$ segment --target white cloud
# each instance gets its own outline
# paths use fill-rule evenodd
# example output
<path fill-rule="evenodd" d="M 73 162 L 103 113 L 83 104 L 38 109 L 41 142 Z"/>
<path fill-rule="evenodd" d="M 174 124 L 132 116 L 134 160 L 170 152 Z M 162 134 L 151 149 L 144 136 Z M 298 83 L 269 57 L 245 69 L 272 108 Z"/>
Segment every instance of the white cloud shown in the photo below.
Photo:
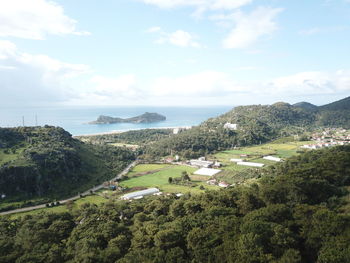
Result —
<path fill-rule="evenodd" d="M 93 93 L 100 96 L 110 98 L 121 97 L 128 98 L 135 97 L 139 96 L 139 92 L 136 85 L 136 77 L 132 74 L 128 74 L 130 75 L 125 75 L 117 77 L 112 78 L 103 76 L 95 76 L 90 80 L 93 84 Z"/>
<path fill-rule="evenodd" d="M 227 74 L 222 72 L 212 71 L 206 71 L 195 74 L 172 78 L 168 77 L 162 77 L 155 79 L 151 89 L 153 96 L 160 96 L 194 96 L 197 98 L 211 96 L 223 96 L 229 93 L 241 92 L 245 92 L 245 88 L 239 85 L 233 80 L 231 76 Z"/>
<path fill-rule="evenodd" d="M 253 11 L 249 14 L 246 14 L 240 11 L 238 11 L 228 16 L 215 16 L 211 19 L 220 20 L 233 20 L 235 26 L 228 36 L 224 40 L 222 45 L 226 48 L 245 48 L 250 46 L 264 36 L 270 35 L 278 29 L 278 27 L 274 20 L 275 18 L 283 9 L 277 8 L 259 7 Z"/>
<path fill-rule="evenodd" d="M 248 4 L 252 2 L 254 0 L 138 0 L 148 4 L 154 5 L 161 8 L 189 7 L 193 7 L 199 10 L 225 10 L 230 10 L 238 8 Z"/>
<path fill-rule="evenodd" d="M 157 26 L 153 27 L 152 27 L 146 30 L 146 33 L 151 33 L 160 32 L 161 30 L 161 28 Z"/>
<path fill-rule="evenodd" d="M 162 31 L 160 27 L 153 27 L 149 29 L 148 28 L 147 32 L 152 33 L 157 33 L 159 34 L 159 38 L 155 41 L 155 43 L 160 44 L 166 44 L 166 43 L 181 47 L 191 47 L 198 48 L 202 46 L 196 41 L 196 36 L 188 32 L 181 30 L 177 30 L 171 33 L 169 33 Z"/>
<path fill-rule="evenodd" d="M 19 51 L 14 44 L 8 41 L 0 41 L 0 77 L 1 89 L 0 104 L 5 105 L 16 103 L 17 104 L 30 104 L 35 105 L 63 101 L 74 94 L 71 90 L 70 82 L 73 78 L 89 71 L 89 67 L 85 65 L 65 63 L 51 58 L 45 55 L 35 55 L 24 53 Z"/>
<path fill-rule="evenodd" d="M 309 72 L 303 72 L 288 76 L 277 78 L 272 81 L 266 85 L 266 91 L 272 94 L 274 93 L 287 95 L 291 96 L 296 95 L 321 95 L 341 93 L 346 93 L 350 92 L 350 70 L 339 70 L 335 72 L 323 72 L 319 71 Z"/>
<path fill-rule="evenodd" d="M 89 32 L 76 30 L 76 21 L 73 19 L 65 15 L 62 7 L 53 1 L 41 0 L 0 0 L 0 37 L 14 37 L 30 39 L 44 39 L 46 35 L 50 34 L 57 35 L 75 34 L 76 35 L 86 35 L 90 34 Z"/>
<path fill-rule="evenodd" d="M 346 30 L 347 28 L 343 26 L 335 26 L 331 27 L 316 27 L 308 29 L 306 29 L 299 31 L 299 34 L 304 35 L 313 35 L 317 34 L 332 33 L 340 32 Z"/>

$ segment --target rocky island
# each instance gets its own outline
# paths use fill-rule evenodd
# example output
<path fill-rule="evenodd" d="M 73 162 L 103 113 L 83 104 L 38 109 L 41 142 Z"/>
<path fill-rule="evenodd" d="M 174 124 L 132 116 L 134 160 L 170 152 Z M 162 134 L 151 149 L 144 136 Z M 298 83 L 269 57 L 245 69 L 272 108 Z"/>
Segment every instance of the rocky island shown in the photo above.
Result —
<path fill-rule="evenodd" d="M 143 114 L 138 116 L 123 119 L 123 118 L 100 115 L 96 121 L 89 122 L 89 124 L 105 124 L 124 123 L 150 123 L 162 121 L 166 120 L 166 117 L 157 113 L 151 113 L 147 112 Z"/>

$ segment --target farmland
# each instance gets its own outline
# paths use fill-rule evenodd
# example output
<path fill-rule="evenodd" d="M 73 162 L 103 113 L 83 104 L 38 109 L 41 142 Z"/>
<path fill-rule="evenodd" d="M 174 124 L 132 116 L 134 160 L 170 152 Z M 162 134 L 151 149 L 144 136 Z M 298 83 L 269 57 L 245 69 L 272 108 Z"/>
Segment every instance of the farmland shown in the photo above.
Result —
<path fill-rule="evenodd" d="M 121 186 L 130 188 L 135 187 L 158 187 L 161 191 L 169 193 L 184 193 L 189 192 L 194 193 L 198 193 L 202 191 L 199 188 L 201 185 L 208 189 L 218 188 L 214 186 L 207 186 L 205 182 L 209 177 L 205 177 L 193 176 L 192 173 L 197 169 L 192 167 L 179 165 L 152 164 L 142 164 L 135 167 L 128 175 L 130 178 L 126 180 L 121 182 Z M 172 184 L 168 182 L 169 177 L 176 178 L 181 177 L 182 172 L 186 171 L 190 176 L 192 181 L 196 186 L 192 187 L 180 185 Z M 142 175 L 143 172 L 146 175 Z"/>

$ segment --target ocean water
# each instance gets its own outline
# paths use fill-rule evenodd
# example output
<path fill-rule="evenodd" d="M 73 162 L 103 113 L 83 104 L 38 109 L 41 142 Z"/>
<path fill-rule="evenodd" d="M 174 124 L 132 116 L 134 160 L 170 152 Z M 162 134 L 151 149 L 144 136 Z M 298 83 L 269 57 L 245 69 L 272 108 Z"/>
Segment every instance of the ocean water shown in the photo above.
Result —
<path fill-rule="evenodd" d="M 48 124 L 48 125 L 59 126 L 70 132 L 73 135 L 80 135 L 95 134 L 116 131 L 123 131 L 149 128 L 182 127 L 197 125 L 209 118 L 218 116 L 232 109 L 234 107 L 226 106 L 194 107 L 163 107 L 141 106 L 134 107 L 130 106 L 110 107 L 97 107 L 77 106 L 75 107 L 27 107 L 23 108 L 17 107 L 0 107 L 0 127 L 14 127 L 23 125 L 23 117 L 25 126 L 33 126 L 37 124 L 42 126 Z M 142 114 L 146 112 L 155 112 L 166 116 L 166 121 L 146 124 L 136 124 L 128 123 L 92 125 L 87 123 L 97 119 L 99 115 L 104 115 L 123 118 L 132 117 Z"/>

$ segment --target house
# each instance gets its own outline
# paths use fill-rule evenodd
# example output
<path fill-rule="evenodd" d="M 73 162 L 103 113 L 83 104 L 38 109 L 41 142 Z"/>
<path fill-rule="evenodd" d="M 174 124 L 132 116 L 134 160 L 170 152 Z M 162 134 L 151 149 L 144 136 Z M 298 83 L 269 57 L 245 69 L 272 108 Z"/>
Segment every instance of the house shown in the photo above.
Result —
<path fill-rule="evenodd" d="M 247 166 L 256 167 L 262 167 L 265 165 L 261 163 L 247 162 L 238 162 L 237 165 Z"/>
<path fill-rule="evenodd" d="M 222 166 L 222 164 L 220 162 L 216 161 L 215 162 L 213 165 L 213 167 L 217 167 L 218 168 Z"/>
<path fill-rule="evenodd" d="M 216 185 L 217 183 L 216 179 L 210 179 L 212 180 L 208 180 L 206 183 L 209 185 Z"/>
<path fill-rule="evenodd" d="M 202 168 L 194 172 L 195 176 L 196 175 L 213 176 L 222 171 L 218 169 L 206 168 Z"/>
<path fill-rule="evenodd" d="M 264 157 L 263 158 L 263 159 L 271 161 L 280 162 L 282 161 L 282 159 L 277 157 L 271 156 L 266 156 Z"/>
<path fill-rule="evenodd" d="M 160 192 L 160 190 L 156 188 L 150 188 L 145 190 L 139 191 L 138 191 L 126 194 L 122 196 L 121 197 L 122 200 L 125 200 L 138 199 L 145 197 L 143 196 L 152 195 Z"/>
<path fill-rule="evenodd" d="M 238 126 L 237 128 L 237 124 L 232 124 L 228 122 L 226 123 L 225 123 L 223 127 L 226 129 L 235 130 L 237 130 Z"/>
<path fill-rule="evenodd" d="M 189 161 L 192 166 L 208 168 L 212 166 L 215 163 L 212 161 L 207 161 L 206 162 L 205 157 L 201 157 L 198 159 L 193 159 Z"/>
<path fill-rule="evenodd" d="M 165 159 L 165 162 L 170 163 L 174 162 L 175 160 L 173 157 L 169 157 Z"/>
<path fill-rule="evenodd" d="M 230 186 L 228 183 L 222 181 L 223 182 L 221 182 L 217 185 L 220 187 L 226 188 Z"/>

